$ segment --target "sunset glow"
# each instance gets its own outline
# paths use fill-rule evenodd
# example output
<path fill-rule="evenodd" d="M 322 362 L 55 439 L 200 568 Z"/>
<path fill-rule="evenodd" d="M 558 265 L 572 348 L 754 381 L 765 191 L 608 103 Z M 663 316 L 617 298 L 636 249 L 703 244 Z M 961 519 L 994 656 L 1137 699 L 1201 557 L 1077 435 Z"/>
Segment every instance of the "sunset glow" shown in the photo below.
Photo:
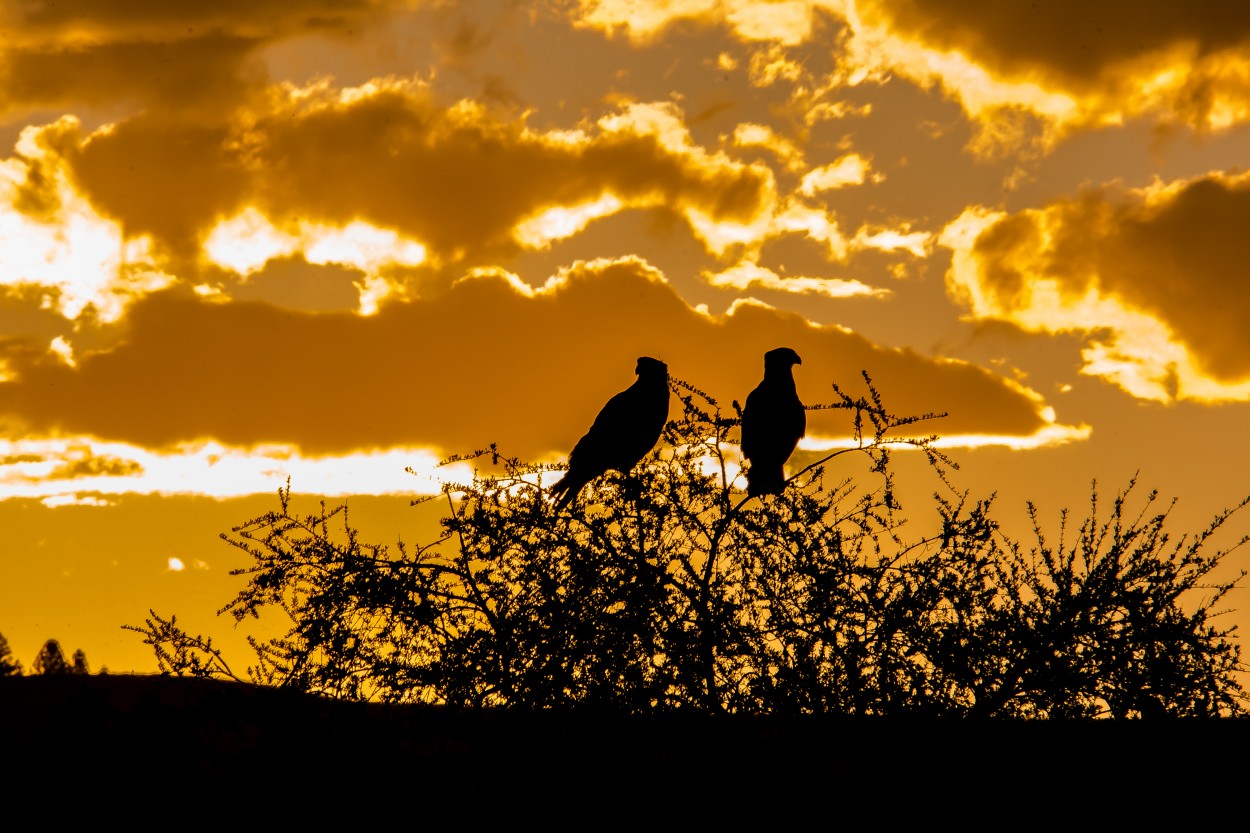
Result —
<path fill-rule="evenodd" d="M 204 496 L 222 498 L 275 491 L 296 475 L 305 490 L 322 495 L 382 494 L 411 495 L 438 493 L 444 483 L 461 481 L 472 475 L 466 464 L 439 466 L 440 460 L 422 449 L 392 449 L 385 452 L 309 458 L 290 447 L 230 448 L 214 442 L 188 443 L 157 453 L 123 443 L 92 443 L 77 441 L 4 442 L 0 447 L 0 500 L 15 498 L 39 498 L 47 505 L 107 505 L 107 496 L 129 493 Z"/>
<path fill-rule="evenodd" d="M 1086 500 L 1091 481 L 1119 485 L 1134 476 L 1184 498 L 1177 511 L 1192 527 L 1250 492 L 1243 430 L 1250 404 L 1250 173 L 1250 14 L 1235 7 L 1056 2 L 994 12 L 971 0 L 592 0 L 533 4 L 288 1 L 253 5 L 15 1 L 0 20 L 0 504 L 16 542 L 0 556 L 0 585 L 17 588 L 0 630 L 26 662 L 45 638 L 72 633 L 91 657 L 118 670 L 151 662 L 135 639 L 98 629 L 140 619 L 148 606 L 109 588 L 207 595 L 228 588 L 231 552 L 215 536 L 271 504 L 285 485 L 309 505 L 359 505 L 381 538 L 417 542 L 442 534 L 430 496 L 472 477 L 480 458 L 441 467 L 439 461 L 491 447 L 524 460 L 560 465 L 608 398 L 632 383 L 638 357 L 655 357 L 730 413 L 761 379 L 765 351 L 791 346 L 798 396 L 811 407 L 867 394 L 865 371 L 892 411 L 924 417 L 906 428 L 960 462 L 956 486 L 998 498 L 1026 532 L 1025 500 L 1053 513 Z M 812 409 L 790 473 L 856 441 L 847 409 Z M 1228 464 L 1218 468 L 1181 438 L 1216 437 Z M 60 603 L 56 593 L 90 573 L 93 602 Z M 845 454 L 829 470 L 854 477 Z"/>

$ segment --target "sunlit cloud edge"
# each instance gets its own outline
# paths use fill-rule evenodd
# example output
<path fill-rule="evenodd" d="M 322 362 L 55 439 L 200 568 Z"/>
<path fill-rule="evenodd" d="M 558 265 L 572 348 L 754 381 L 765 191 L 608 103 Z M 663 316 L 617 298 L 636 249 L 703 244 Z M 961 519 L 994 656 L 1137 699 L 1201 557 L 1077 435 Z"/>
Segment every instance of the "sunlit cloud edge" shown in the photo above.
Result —
<path fill-rule="evenodd" d="M 87 438 L 0 441 L 0 468 L 0 500 L 23 498 L 43 500 L 47 506 L 74 505 L 105 505 L 109 496 L 144 494 L 205 497 L 223 499 L 274 492 L 289 483 L 300 492 L 330 496 L 361 495 L 418 495 L 439 493 L 445 483 L 472 479 L 472 470 L 465 462 L 440 466 L 441 457 L 428 448 L 398 448 L 325 457 L 304 456 L 291 446 L 278 445 L 238 448 L 211 441 L 182 443 L 173 448 L 155 451 L 124 443 L 99 441 Z M 59 466 L 90 459 L 120 460 L 136 464 L 141 471 L 130 474 L 90 474 L 83 476 L 54 476 Z"/>
<path fill-rule="evenodd" d="M 993 447 L 1000 447 L 1023 451 L 1053 447 L 1088 440 L 1094 431 L 1091 425 L 1072 426 L 1059 424 L 1050 424 L 1029 435 L 1003 435 L 974 433 L 943 435 L 937 435 L 929 444 L 935 449 L 973 449 Z M 852 437 L 832 437 L 817 435 L 809 435 L 798 442 L 800 450 L 812 452 L 822 452 L 856 448 L 865 445 Z M 887 438 L 886 443 L 892 448 L 900 450 L 917 449 L 921 447 L 908 439 L 923 440 L 926 435 L 918 435 L 912 438 Z"/>

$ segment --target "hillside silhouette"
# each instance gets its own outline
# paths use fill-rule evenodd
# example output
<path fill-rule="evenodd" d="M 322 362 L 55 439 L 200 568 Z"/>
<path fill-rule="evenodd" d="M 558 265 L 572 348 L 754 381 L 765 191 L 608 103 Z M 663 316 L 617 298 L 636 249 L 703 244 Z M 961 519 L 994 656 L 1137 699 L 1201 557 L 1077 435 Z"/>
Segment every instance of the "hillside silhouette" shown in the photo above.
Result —
<path fill-rule="evenodd" d="M 1173 795 L 1242 781 L 1250 738 L 1250 719 L 998 721 L 800 716 L 618 715 L 579 710 L 460 709 L 443 706 L 348 702 L 239 682 L 158 675 L 107 674 L 10 677 L 0 679 L 0 745 L 9 773 L 1 782 L 11 790 L 23 786 L 146 796 L 145 802 L 183 801 L 214 788 L 298 789 L 296 806 L 305 806 L 311 791 L 369 790 L 380 801 L 417 801 L 425 817 L 463 817 L 465 807 L 439 808 L 440 797 L 469 794 L 484 796 L 545 790 L 553 804 L 592 796 L 616 800 L 627 815 L 642 795 L 695 807 L 712 800 L 697 790 L 713 788 L 716 796 L 761 789 L 760 801 L 785 818 L 814 801 L 857 801 L 885 794 L 911 797 L 948 793 L 959 808 L 1014 803 L 1083 778 L 1096 783 L 1098 793 L 1083 800 L 1096 804 L 1139 795 L 1149 785 L 1165 786 Z M 324 811 L 340 813 L 332 799 Z"/>

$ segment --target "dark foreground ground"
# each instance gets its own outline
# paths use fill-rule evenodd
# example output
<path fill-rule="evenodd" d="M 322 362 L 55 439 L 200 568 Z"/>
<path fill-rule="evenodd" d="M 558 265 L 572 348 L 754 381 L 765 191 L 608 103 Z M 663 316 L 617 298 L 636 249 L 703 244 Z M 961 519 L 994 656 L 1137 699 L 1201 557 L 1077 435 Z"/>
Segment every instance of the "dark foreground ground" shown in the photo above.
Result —
<path fill-rule="evenodd" d="M 87 791 L 106 798 L 115 813 L 175 807 L 186 817 L 268 808 L 269 814 L 302 812 L 327 821 L 346 808 L 401 807 L 427 821 L 468 820 L 487 810 L 558 819 L 573 804 L 594 807 L 596 815 L 569 826 L 615 827 L 624 812 L 646 818 L 666 807 L 719 808 L 720 817 L 774 818 L 857 805 L 888 827 L 903 812 L 938 823 L 979 815 L 987 824 L 1008 811 L 1014 817 L 1063 816 L 1093 801 L 1114 815 L 1117 807 L 1201 810 L 1226 795 L 1243 809 L 1250 791 L 1250 720 L 1174 721 L 1021 722 L 669 717 L 632 718 L 582 714 L 453 711 L 442 708 L 343 703 L 235 683 L 144 675 L 66 675 L 0 678 L 0 756 L 9 774 L 0 776 L 0 792 L 25 804 Z"/>

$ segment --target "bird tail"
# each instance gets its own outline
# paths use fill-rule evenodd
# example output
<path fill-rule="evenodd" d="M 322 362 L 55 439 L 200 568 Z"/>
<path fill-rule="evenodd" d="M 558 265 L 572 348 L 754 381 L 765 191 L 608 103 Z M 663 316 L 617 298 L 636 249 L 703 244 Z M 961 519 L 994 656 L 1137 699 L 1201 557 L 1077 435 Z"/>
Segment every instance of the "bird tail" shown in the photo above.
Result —
<path fill-rule="evenodd" d="M 749 496 L 777 495 L 783 491 L 785 483 L 784 471 L 780 465 L 775 467 L 752 467 L 747 471 L 748 487 L 747 492 Z"/>

